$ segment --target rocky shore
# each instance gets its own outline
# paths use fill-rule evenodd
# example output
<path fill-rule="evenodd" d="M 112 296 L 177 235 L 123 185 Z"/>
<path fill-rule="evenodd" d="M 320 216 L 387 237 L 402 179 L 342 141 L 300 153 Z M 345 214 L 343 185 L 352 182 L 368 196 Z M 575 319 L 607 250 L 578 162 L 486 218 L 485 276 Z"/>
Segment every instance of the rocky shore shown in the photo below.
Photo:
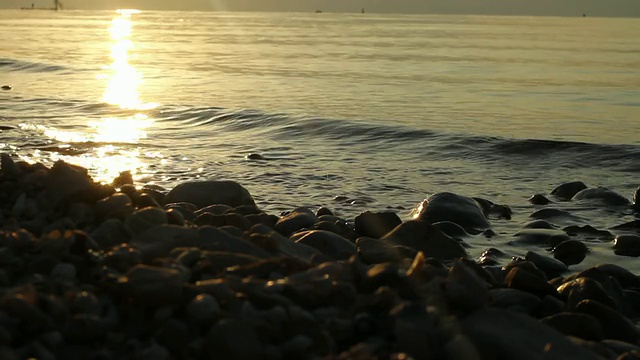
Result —
<path fill-rule="evenodd" d="M 123 173 L 109 185 L 95 183 L 84 168 L 57 161 L 53 166 L 18 162 L 3 153 L 0 172 L 0 285 L 0 359 L 157 359 L 454 359 L 640 359 L 640 277 L 614 264 L 601 264 L 575 274 L 569 267 L 582 261 L 589 252 L 585 239 L 602 238 L 612 242 L 614 251 L 627 256 L 640 256 L 640 219 L 616 226 L 617 232 L 583 226 L 559 228 L 554 220 L 572 215 L 553 208 L 540 208 L 514 239 L 553 251 L 528 252 L 525 258 L 505 259 L 492 247 L 476 260 L 469 257 L 464 239 L 468 235 L 492 237 L 491 218 L 510 218 L 511 208 L 487 200 L 448 193 L 433 194 L 417 207 L 414 219 L 403 221 L 394 213 L 365 212 L 353 219 L 342 219 L 327 208 L 299 208 L 283 214 L 268 214 L 257 207 L 249 191 L 234 181 L 186 182 L 168 191 L 154 186 L 135 187 L 129 173 Z M 559 200 L 584 199 L 640 212 L 638 191 L 633 202 L 604 188 L 591 189 L 574 181 L 560 186 L 549 194 Z M 543 205 L 550 201 L 544 194 L 531 197 L 531 203 Z"/>

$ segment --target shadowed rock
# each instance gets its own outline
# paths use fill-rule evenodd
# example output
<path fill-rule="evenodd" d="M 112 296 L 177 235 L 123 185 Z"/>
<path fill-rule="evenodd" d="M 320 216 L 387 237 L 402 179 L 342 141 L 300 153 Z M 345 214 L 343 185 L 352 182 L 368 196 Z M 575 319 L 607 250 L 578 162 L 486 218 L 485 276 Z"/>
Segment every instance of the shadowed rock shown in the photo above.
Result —
<path fill-rule="evenodd" d="M 447 192 L 433 194 L 418 205 L 416 219 L 431 223 L 443 221 L 450 221 L 462 226 L 468 233 L 477 233 L 490 228 L 490 224 L 485 215 L 483 209 L 475 199 Z"/>
<path fill-rule="evenodd" d="M 529 316 L 515 312 L 494 308 L 483 308 L 462 320 L 462 330 L 475 344 L 483 359 L 558 360 L 575 359 L 596 360 L 601 359 L 597 355 L 572 343 L 567 337 L 556 330 L 540 323 Z"/>
<path fill-rule="evenodd" d="M 546 317 L 540 320 L 540 322 L 553 328 L 566 335 L 575 336 L 586 340 L 599 341 L 604 338 L 604 333 L 597 319 L 591 315 L 578 313 L 564 312 Z"/>
<path fill-rule="evenodd" d="M 312 211 L 307 208 L 300 207 L 296 209 L 290 213 L 279 219 L 275 224 L 274 229 L 284 236 L 288 236 L 297 231 L 305 228 L 309 228 L 313 226 L 318 219 L 316 215 Z"/>
<path fill-rule="evenodd" d="M 381 239 L 392 244 L 404 246 L 423 252 L 426 257 L 433 257 L 442 260 L 449 260 L 462 257 L 467 257 L 467 253 L 459 242 L 446 235 L 434 226 L 423 221 L 415 220 L 410 220 L 401 224 Z"/>
<path fill-rule="evenodd" d="M 202 208 L 211 205 L 221 204 L 233 207 L 244 205 L 256 205 L 249 191 L 237 182 L 224 180 L 226 181 L 201 181 L 187 182 L 180 184 L 171 190 L 167 195 L 165 200 L 166 204 L 184 202 L 195 204 L 197 208 Z"/>
<path fill-rule="evenodd" d="M 634 324 L 627 318 L 617 311 L 594 300 L 583 300 L 576 305 L 575 310 L 576 312 L 588 314 L 596 318 L 602 327 L 606 338 L 619 340 L 631 343 L 636 343 L 640 336 Z"/>
<path fill-rule="evenodd" d="M 402 223 L 402 221 L 397 214 L 390 212 L 373 212 L 367 211 L 355 217 L 355 229 L 358 234 L 373 238 L 381 238 L 397 226 Z"/>
<path fill-rule="evenodd" d="M 603 187 L 598 187 L 596 188 L 590 188 L 582 190 L 576 194 L 573 198 L 575 200 L 585 200 L 596 201 L 605 205 L 620 206 L 628 205 L 630 202 L 627 198 L 613 191 Z"/>
<path fill-rule="evenodd" d="M 572 182 L 564 183 L 560 185 L 553 190 L 552 190 L 551 194 L 560 199 L 565 200 L 570 200 L 576 194 L 580 191 L 587 188 L 587 187 L 583 182 L 579 181 L 574 181 Z"/>
<path fill-rule="evenodd" d="M 324 254 L 336 260 L 345 260 L 356 254 L 356 246 L 348 240 L 336 234 L 327 231 L 317 230 L 313 230 L 295 234 L 291 239 L 297 243 L 310 246 L 318 250 Z"/>

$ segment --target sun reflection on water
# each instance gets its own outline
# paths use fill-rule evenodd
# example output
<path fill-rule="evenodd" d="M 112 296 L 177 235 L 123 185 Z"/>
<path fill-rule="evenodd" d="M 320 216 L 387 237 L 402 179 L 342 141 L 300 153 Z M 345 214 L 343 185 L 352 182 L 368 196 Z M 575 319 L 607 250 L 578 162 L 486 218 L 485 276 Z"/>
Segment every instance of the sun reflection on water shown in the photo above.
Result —
<path fill-rule="evenodd" d="M 147 131 L 154 123 L 145 112 L 158 106 L 155 104 L 142 102 L 138 90 L 142 82 L 142 76 L 129 61 L 130 55 L 136 47 L 132 39 L 133 29 L 132 15 L 139 14 L 139 10 L 117 10 L 117 16 L 112 19 L 108 30 L 112 43 L 110 50 L 111 64 L 103 66 L 105 73 L 99 74 L 96 79 L 108 81 L 101 101 L 128 111 L 132 115 L 103 117 L 97 120 L 89 120 L 85 131 L 64 130 L 51 128 L 44 129 L 44 135 L 64 144 L 59 145 L 60 149 L 68 145 L 63 143 L 88 150 L 77 154 L 69 154 L 64 151 L 54 152 L 51 156 L 51 161 L 62 160 L 83 166 L 91 170 L 95 181 L 110 182 L 121 172 L 127 170 L 136 178 L 140 178 L 142 171 L 149 166 L 144 163 L 140 151 L 134 145 L 147 137 Z"/>

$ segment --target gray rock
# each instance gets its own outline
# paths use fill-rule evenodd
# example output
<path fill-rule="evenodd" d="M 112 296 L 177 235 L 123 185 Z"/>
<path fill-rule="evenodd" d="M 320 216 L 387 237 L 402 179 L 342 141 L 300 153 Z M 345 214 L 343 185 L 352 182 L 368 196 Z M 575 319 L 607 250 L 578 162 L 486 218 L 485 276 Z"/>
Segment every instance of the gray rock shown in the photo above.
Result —
<path fill-rule="evenodd" d="M 194 204 L 198 208 L 202 208 L 210 205 L 221 204 L 233 207 L 244 205 L 256 205 L 248 190 L 238 183 L 233 181 L 195 181 L 193 182 L 186 182 L 179 185 L 172 189 L 167 195 L 165 200 L 167 204 L 172 203 L 185 202 Z"/>
<path fill-rule="evenodd" d="M 462 330 L 472 340 L 483 359 L 556 360 L 577 359 L 600 360 L 599 356 L 572 343 L 566 336 L 526 315 L 511 311 L 493 308 L 483 308 L 462 320 Z"/>
<path fill-rule="evenodd" d="M 485 215 L 482 208 L 475 199 L 446 192 L 434 194 L 418 205 L 416 219 L 422 220 L 431 223 L 442 221 L 451 221 L 461 226 L 468 232 L 473 233 L 477 233 L 490 228 L 490 224 Z"/>
<path fill-rule="evenodd" d="M 450 303 L 460 309 L 467 311 L 474 310 L 483 306 L 488 302 L 489 296 L 489 290 L 490 284 L 475 273 L 472 268 L 460 260 L 455 260 L 450 269 L 446 281 L 445 294 Z"/>

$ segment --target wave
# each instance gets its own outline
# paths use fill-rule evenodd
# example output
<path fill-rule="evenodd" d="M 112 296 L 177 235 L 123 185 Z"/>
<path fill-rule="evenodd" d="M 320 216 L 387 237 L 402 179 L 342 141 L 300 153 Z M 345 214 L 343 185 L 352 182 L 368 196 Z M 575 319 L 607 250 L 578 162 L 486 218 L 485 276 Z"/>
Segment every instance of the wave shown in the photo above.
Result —
<path fill-rule="evenodd" d="M 295 138 L 310 144 L 315 141 L 330 142 L 354 148 L 412 152 L 441 159 L 455 159 L 522 164 L 528 161 L 572 168 L 591 166 L 607 168 L 615 168 L 625 171 L 640 171 L 640 145 L 628 144 L 603 144 L 563 140 L 537 139 L 526 139 L 445 132 L 377 122 L 326 118 L 308 116 L 303 117 L 277 113 L 267 113 L 250 109 L 230 111 L 222 108 L 191 108 L 166 109 L 156 116 L 163 122 L 177 122 L 179 126 L 187 126 L 191 128 L 204 128 L 213 126 L 220 130 L 229 132 L 250 131 L 281 141 L 290 141 Z"/>
<path fill-rule="evenodd" d="M 68 71 L 72 69 L 67 67 L 55 64 L 51 64 L 39 62 L 34 62 L 25 60 L 21 60 L 6 58 L 0 58 L 0 69 L 6 69 L 10 71 L 23 72 L 29 72 L 36 73 Z"/>

